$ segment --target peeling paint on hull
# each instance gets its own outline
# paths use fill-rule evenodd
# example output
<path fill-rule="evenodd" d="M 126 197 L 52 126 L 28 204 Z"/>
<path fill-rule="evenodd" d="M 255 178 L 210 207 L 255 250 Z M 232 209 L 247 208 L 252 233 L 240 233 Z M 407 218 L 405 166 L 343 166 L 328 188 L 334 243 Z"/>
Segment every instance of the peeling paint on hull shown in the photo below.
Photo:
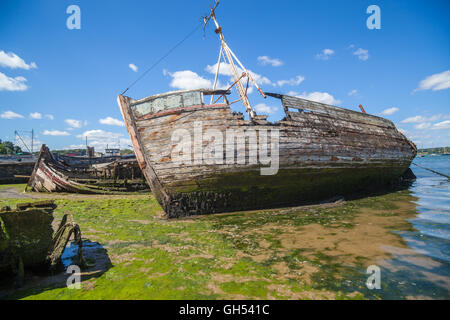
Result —
<path fill-rule="evenodd" d="M 72 168 L 61 163 L 55 160 L 47 147 L 42 145 L 40 154 L 28 183 L 28 187 L 37 192 L 63 192 L 89 194 L 103 194 L 146 189 L 146 184 L 141 181 L 128 181 L 125 179 L 116 180 L 112 178 L 104 179 L 106 183 L 97 185 L 93 183 L 102 178 L 91 177 L 87 175 L 78 175 L 73 172 Z M 91 181 L 84 183 L 77 181 Z"/>
<path fill-rule="evenodd" d="M 243 115 L 234 113 L 228 104 L 212 105 L 199 105 L 152 111 L 149 107 L 146 114 L 136 112 L 136 105 L 151 102 L 153 97 L 137 100 L 120 95 L 117 99 L 140 166 L 153 192 L 169 217 L 284 206 L 323 200 L 335 195 L 347 195 L 370 189 L 382 188 L 399 178 L 409 167 L 417 152 L 415 145 L 396 129 L 393 123 L 387 119 L 284 95 L 267 94 L 281 100 L 286 117 L 275 123 L 269 123 L 263 115 L 252 121 L 244 120 Z M 246 164 L 197 164 L 186 165 L 175 161 L 170 157 L 173 146 L 171 135 L 175 129 L 186 129 L 193 136 L 194 121 L 202 121 L 203 127 L 217 129 L 225 136 L 227 129 L 279 130 L 279 172 L 272 176 L 260 176 L 259 166 L 250 165 L 249 149 L 246 145 Z M 203 138 L 201 146 L 208 145 L 211 141 Z"/>

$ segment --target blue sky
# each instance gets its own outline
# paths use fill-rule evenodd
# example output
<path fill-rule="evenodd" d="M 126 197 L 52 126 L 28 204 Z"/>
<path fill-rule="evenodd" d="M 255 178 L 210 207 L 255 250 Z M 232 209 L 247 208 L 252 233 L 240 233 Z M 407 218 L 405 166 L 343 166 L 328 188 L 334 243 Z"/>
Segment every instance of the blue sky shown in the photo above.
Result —
<path fill-rule="evenodd" d="M 264 91 L 292 94 L 356 110 L 361 103 L 368 113 L 388 117 L 420 147 L 450 145 L 450 39 L 449 1 L 378 0 L 306 1 L 248 1 L 222 0 L 216 12 L 228 44 L 247 68 L 253 72 Z M 87 0 L 53 1 L 1 0 L 0 8 L 0 139 L 14 139 L 14 130 L 34 130 L 39 143 L 47 143 L 53 150 L 82 145 L 87 134 L 89 143 L 101 151 L 106 145 L 126 147 L 130 143 L 116 101 L 116 96 L 197 25 L 201 16 L 208 13 L 209 1 L 146 1 L 142 0 L 114 1 Z M 132 88 L 126 94 L 138 98 L 173 90 L 211 84 L 214 76 L 209 70 L 217 61 L 219 41 L 210 24 L 205 33 L 200 29 Z M 269 119 L 276 120 L 283 117 L 278 99 L 263 99 L 255 90 L 249 95 L 253 106 L 262 113 L 269 112 Z M 368 5 L 378 5 L 381 10 L 381 30 L 369 30 L 366 25 Z M 81 30 L 69 30 L 66 25 L 68 6 L 74 4 L 81 8 Z M 228 76 L 220 76 L 222 86 L 230 82 Z M 239 112 L 244 109 L 236 103 L 233 108 Z"/>

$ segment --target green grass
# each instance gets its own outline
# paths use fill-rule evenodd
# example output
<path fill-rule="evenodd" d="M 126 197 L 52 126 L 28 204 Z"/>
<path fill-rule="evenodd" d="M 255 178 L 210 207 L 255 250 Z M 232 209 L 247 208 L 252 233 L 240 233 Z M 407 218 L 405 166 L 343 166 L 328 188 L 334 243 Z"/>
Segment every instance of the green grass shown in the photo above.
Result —
<path fill-rule="evenodd" d="M 395 207 L 395 196 L 383 196 L 347 202 L 339 207 L 298 209 L 280 214 L 279 210 L 269 210 L 197 217 L 192 219 L 168 220 L 161 218 L 161 208 L 152 195 L 125 195 L 121 197 L 96 196 L 88 197 L 72 197 L 54 200 L 57 205 L 54 215 L 58 220 L 66 213 L 72 213 L 82 232 L 83 238 L 99 243 L 104 247 L 111 262 L 106 271 L 95 277 L 84 277 L 81 290 L 71 290 L 61 284 L 10 291 L 7 298 L 12 299 L 215 299 L 238 298 L 261 299 L 271 298 L 282 299 L 313 298 L 358 299 L 372 296 L 365 296 L 362 284 L 366 277 L 362 268 L 367 262 L 362 259 L 354 265 L 343 264 L 328 254 L 333 248 L 324 251 L 304 250 L 301 246 L 296 249 L 284 248 L 279 236 L 285 232 L 286 228 L 298 230 L 315 223 L 330 230 L 330 234 L 352 229 L 354 221 L 361 209 L 368 207 L 391 212 Z M 0 199 L 0 207 L 30 201 L 30 199 Z M 305 280 L 305 263 L 317 267 L 310 276 L 311 282 Z M 283 273 L 276 267 L 280 264 L 285 264 L 288 270 Z M 346 285 L 342 278 L 353 280 L 353 285 Z M 261 233 L 261 227 L 272 226 Z M 402 193 L 398 193 L 397 197 L 407 197 Z M 261 242 L 267 243 L 267 247 L 262 247 Z M 387 220 L 393 214 L 386 214 Z M 9 186 L 0 186 L 2 190 Z"/>
<path fill-rule="evenodd" d="M 27 184 L 8 184 L 4 185 L 0 185 L 0 190 L 8 189 L 12 189 L 17 190 L 17 191 L 22 192 L 24 191 Z"/>

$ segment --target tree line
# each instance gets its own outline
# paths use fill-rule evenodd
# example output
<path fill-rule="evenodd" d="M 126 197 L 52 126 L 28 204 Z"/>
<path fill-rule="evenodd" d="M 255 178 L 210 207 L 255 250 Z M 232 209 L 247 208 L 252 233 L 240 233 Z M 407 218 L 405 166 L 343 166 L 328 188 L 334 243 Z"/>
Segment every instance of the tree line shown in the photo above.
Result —
<path fill-rule="evenodd" d="M 22 153 L 22 149 L 20 147 L 9 141 L 1 141 L 0 139 L 0 154 L 20 154 Z"/>

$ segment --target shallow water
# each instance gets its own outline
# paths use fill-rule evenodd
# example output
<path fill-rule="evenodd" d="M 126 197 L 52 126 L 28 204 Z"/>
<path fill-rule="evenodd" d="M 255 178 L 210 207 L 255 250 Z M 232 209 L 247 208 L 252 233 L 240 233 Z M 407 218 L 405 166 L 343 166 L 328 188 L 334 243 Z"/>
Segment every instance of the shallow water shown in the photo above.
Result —
<path fill-rule="evenodd" d="M 79 246 L 73 242 L 69 242 L 61 256 L 61 261 L 65 269 L 71 265 L 78 262 L 78 254 Z M 103 249 L 102 245 L 96 242 L 92 242 L 88 240 L 84 240 L 82 244 L 83 252 L 83 257 L 89 257 L 92 251 L 104 250 Z"/>
<path fill-rule="evenodd" d="M 417 178 L 410 188 L 412 198 L 411 202 L 415 204 L 416 215 L 412 219 L 408 219 L 413 228 L 407 231 L 390 230 L 401 236 L 406 244 L 406 248 L 392 247 L 385 247 L 386 251 L 392 253 L 392 258 L 381 261 L 381 280 L 384 285 L 377 295 L 383 298 L 427 298 L 450 299 L 450 181 L 444 177 L 440 176 L 416 166 L 412 164 L 412 169 Z M 445 174 L 450 176 L 450 156 L 441 155 L 418 158 L 413 161 L 422 166 Z"/>

